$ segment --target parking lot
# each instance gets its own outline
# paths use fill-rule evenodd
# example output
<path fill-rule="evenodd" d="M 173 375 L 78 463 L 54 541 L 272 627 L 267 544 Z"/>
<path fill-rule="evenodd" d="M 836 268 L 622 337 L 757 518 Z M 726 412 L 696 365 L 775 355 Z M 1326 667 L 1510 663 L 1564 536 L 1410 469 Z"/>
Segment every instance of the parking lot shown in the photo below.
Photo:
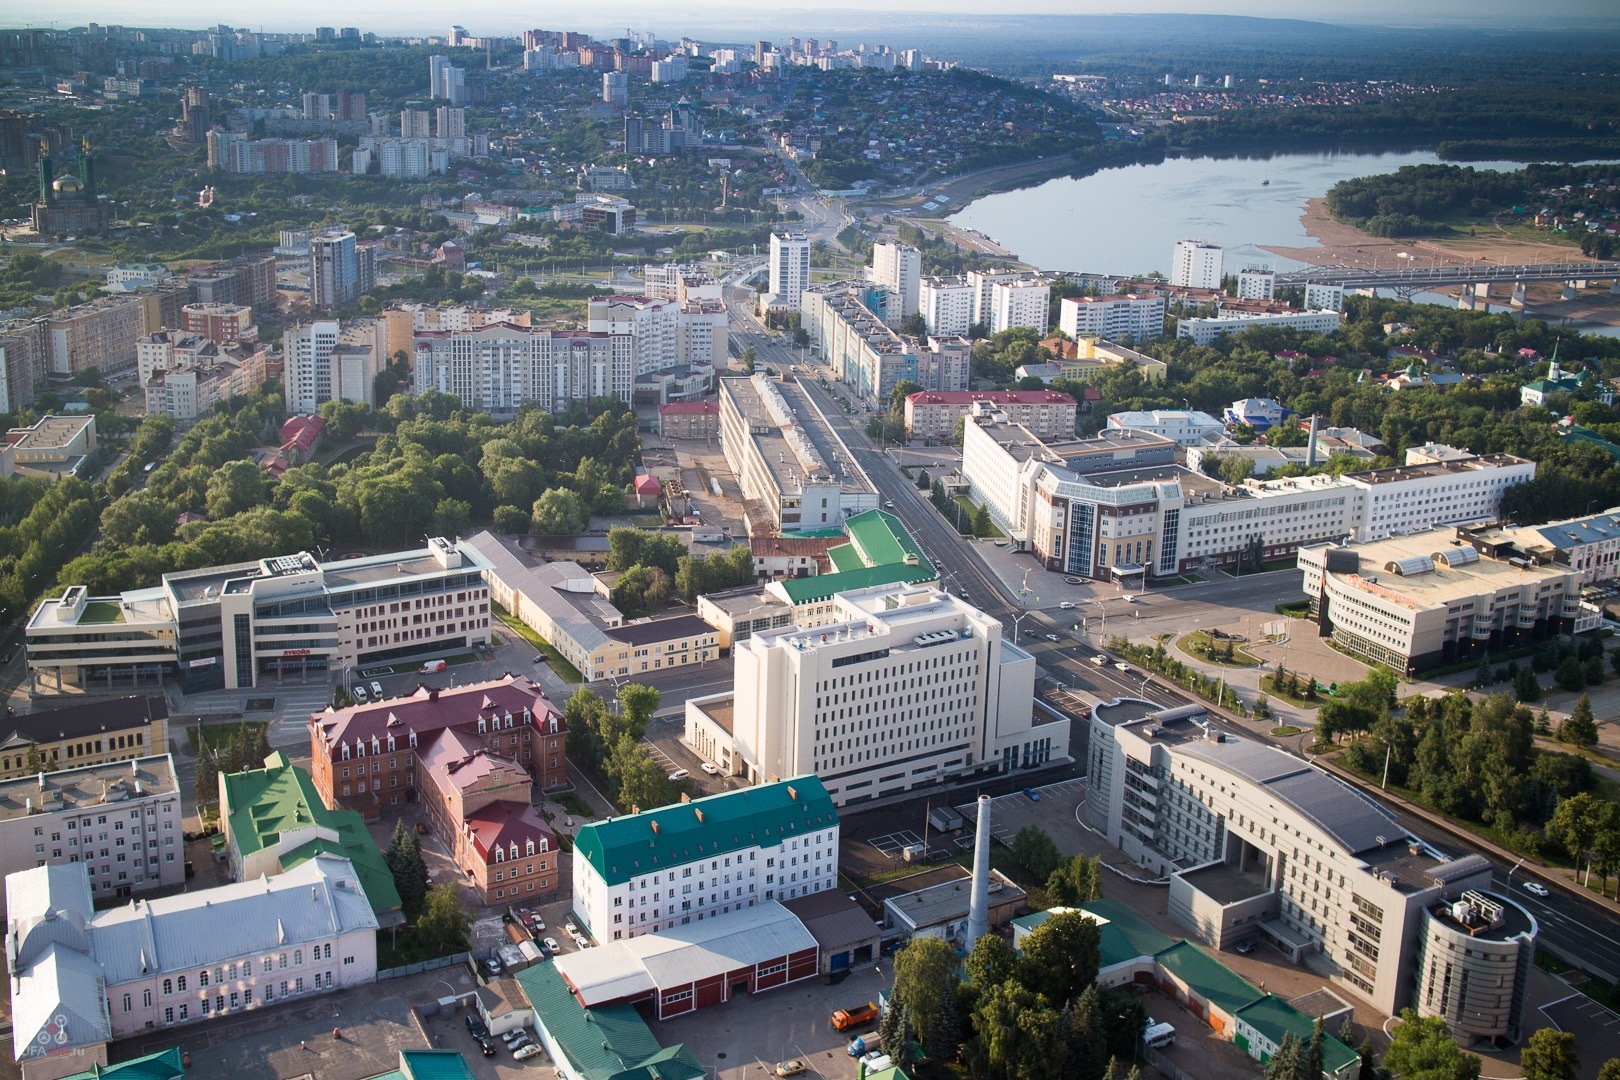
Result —
<path fill-rule="evenodd" d="M 718 1080 L 751 1080 L 771 1076 L 775 1063 L 798 1057 L 810 1066 L 806 1075 L 831 1080 L 854 1080 L 858 1063 L 844 1051 L 851 1036 L 876 1029 L 875 1023 L 845 1034 L 832 1029 L 829 1018 L 832 1011 L 876 1001 L 879 991 L 889 987 L 892 976 L 891 963 L 886 957 L 881 964 L 861 967 L 833 986 L 822 976 L 754 996 L 747 996 L 671 1021 L 651 1023 L 652 1031 L 663 1046 L 685 1043 L 705 1069 L 713 1069 Z"/>
<path fill-rule="evenodd" d="M 1076 812 L 1085 795 L 1086 783 L 1083 778 L 1073 778 L 1029 789 L 1039 797 L 1038 803 L 1022 790 L 993 798 L 991 802 L 991 835 L 997 840 L 1009 846 L 1020 829 L 1028 825 L 1036 825 L 1051 836 L 1059 852 L 1066 855 L 1086 851 L 1087 832 L 1076 820 Z M 971 834 L 976 827 L 977 803 L 969 803 L 958 807 L 966 823 L 967 847 L 971 849 Z"/>
<path fill-rule="evenodd" d="M 1595 1077 L 1599 1067 L 1610 1058 L 1620 1057 L 1620 1016 L 1582 994 L 1575 993 L 1541 1007 L 1539 1011 L 1558 1030 L 1576 1033 L 1582 1067 L 1580 1076 Z"/>

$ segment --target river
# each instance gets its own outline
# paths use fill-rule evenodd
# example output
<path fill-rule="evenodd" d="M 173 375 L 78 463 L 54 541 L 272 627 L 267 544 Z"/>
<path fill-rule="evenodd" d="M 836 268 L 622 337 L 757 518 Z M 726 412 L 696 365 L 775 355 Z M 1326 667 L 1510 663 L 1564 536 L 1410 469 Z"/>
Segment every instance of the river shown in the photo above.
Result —
<path fill-rule="evenodd" d="M 1171 158 L 1160 163 L 1108 169 L 1083 178 L 1057 178 L 1031 188 L 985 196 L 949 219 L 954 225 L 983 232 L 1024 261 L 1043 269 L 1127 275 L 1169 270 L 1174 243 L 1183 239 L 1209 240 L 1224 246 L 1226 271 L 1233 274 L 1245 264 L 1285 271 L 1303 268 L 1304 264 L 1264 251 L 1263 246 L 1319 247 L 1304 231 L 1301 221 L 1308 199 L 1322 196 L 1339 180 L 1394 171 L 1406 165 L 1439 163 L 1440 159 L 1430 151 L 1294 153 L 1252 158 Z M 1509 170 L 1522 166 L 1512 162 L 1471 162 L 1475 168 Z"/>

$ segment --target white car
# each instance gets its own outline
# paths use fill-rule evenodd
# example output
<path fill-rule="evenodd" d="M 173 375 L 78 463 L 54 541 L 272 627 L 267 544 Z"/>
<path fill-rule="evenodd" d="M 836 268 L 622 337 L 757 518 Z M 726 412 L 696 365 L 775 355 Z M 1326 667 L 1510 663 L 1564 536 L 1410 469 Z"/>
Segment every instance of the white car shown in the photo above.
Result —
<path fill-rule="evenodd" d="M 1105 656 L 1099 654 L 1091 656 L 1089 659 L 1092 664 L 1099 667 L 1106 666 L 1108 662 Z"/>
<path fill-rule="evenodd" d="M 1113 666 L 1119 671 L 1127 673 L 1131 671 L 1130 667 L 1127 663 L 1116 661 Z"/>
<path fill-rule="evenodd" d="M 514 1060 L 525 1060 L 541 1053 L 543 1049 L 537 1044 L 531 1043 L 514 1052 Z"/>
<path fill-rule="evenodd" d="M 1549 890 L 1543 885 L 1538 882 L 1532 881 L 1525 881 L 1522 885 L 1523 889 L 1539 897 L 1545 898 L 1550 895 Z"/>
<path fill-rule="evenodd" d="M 718 767 L 709 762 L 703 762 L 700 767 L 706 774 L 713 775 L 717 775 L 719 771 Z"/>
<path fill-rule="evenodd" d="M 548 953 L 555 954 L 561 950 L 557 940 L 551 937 L 545 937 L 542 943 L 545 949 Z"/>
<path fill-rule="evenodd" d="M 680 781 L 685 779 L 690 775 L 687 769 L 677 769 L 668 774 L 668 779 L 672 782 Z"/>
<path fill-rule="evenodd" d="M 354 701 L 358 703 L 364 704 L 368 702 L 367 692 L 363 685 L 357 685 L 353 687 L 351 695 Z"/>
<path fill-rule="evenodd" d="M 385 696 L 381 683 L 377 681 L 370 682 L 370 689 L 376 700 L 381 701 Z"/>
<path fill-rule="evenodd" d="M 1074 602 L 1064 601 L 1059 604 L 1060 609 L 1067 610 L 1075 609 L 1077 605 Z"/>

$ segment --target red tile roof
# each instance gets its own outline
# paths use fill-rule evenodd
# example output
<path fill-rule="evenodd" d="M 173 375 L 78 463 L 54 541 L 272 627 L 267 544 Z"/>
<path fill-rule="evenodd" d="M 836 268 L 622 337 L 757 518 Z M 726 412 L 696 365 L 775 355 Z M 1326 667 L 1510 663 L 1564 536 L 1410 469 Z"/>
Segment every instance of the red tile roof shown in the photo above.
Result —
<path fill-rule="evenodd" d="M 1049 390 L 991 391 L 966 390 L 962 391 L 919 391 L 908 396 L 914 406 L 939 404 L 952 405 L 966 405 L 978 401 L 996 404 L 1075 404 L 1074 398 L 1068 394 Z"/>
<path fill-rule="evenodd" d="M 657 495 L 661 490 L 661 485 L 657 478 L 649 474 L 643 474 L 635 478 L 634 489 L 638 495 Z"/>
<path fill-rule="evenodd" d="M 532 838 L 537 850 L 557 851 L 556 836 L 534 809 L 529 804 L 513 801 L 500 801 L 488 804 L 466 816 L 464 825 L 471 837 L 474 846 L 488 863 L 496 847 L 507 847 L 515 843 L 518 847 L 520 858 L 526 853 L 526 842 Z"/>
<path fill-rule="evenodd" d="M 719 414 L 719 405 L 717 401 L 684 401 L 670 403 L 659 406 L 658 411 L 660 415 L 704 415 Z"/>

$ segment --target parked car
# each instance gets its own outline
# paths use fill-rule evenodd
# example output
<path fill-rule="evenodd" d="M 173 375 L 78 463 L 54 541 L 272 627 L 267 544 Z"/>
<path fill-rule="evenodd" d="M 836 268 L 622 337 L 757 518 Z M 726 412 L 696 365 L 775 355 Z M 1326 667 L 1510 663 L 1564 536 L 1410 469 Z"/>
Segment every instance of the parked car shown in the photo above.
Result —
<path fill-rule="evenodd" d="M 543 939 L 542 944 L 547 952 L 554 954 L 560 951 L 560 947 L 555 938 L 547 937 Z"/>
<path fill-rule="evenodd" d="M 356 703 L 364 704 L 368 702 L 368 697 L 365 687 L 357 684 L 352 689 L 351 696 Z"/>
<path fill-rule="evenodd" d="M 527 1040 L 526 1033 L 522 1027 L 512 1029 L 502 1034 L 502 1041 L 506 1043 L 509 1048 L 520 1040 Z"/>
<path fill-rule="evenodd" d="M 797 1076 L 806 1072 L 808 1067 L 805 1061 L 798 1059 L 795 1059 L 778 1063 L 775 1067 L 775 1075 L 780 1078 L 785 1078 Z"/>
<path fill-rule="evenodd" d="M 1527 891 L 1539 897 L 1545 898 L 1550 895 L 1549 890 L 1544 886 L 1538 882 L 1532 881 L 1525 881 L 1522 886 Z"/>
<path fill-rule="evenodd" d="M 376 700 L 382 700 L 385 696 L 383 688 L 379 681 L 371 681 L 370 688 Z"/>
<path fill-rule="evenodd" d="M 1035 789 L 1027 787 L 1023 789 L 1023 794 L 1033 802 L 1039 802 L 1041 798 L 1040 794 Z"/>
<path fill-rule="evenodd" d="M 492 957 L 485 961 L 487 973 L 493 976 L 497 976 L 501 974 L 502 970 L 502 966 L 498 958 Z"/>
<path fill-rule="evenodd" d="M 1237 945 L 1236 950 L 1241 954 L 1248 954 L 1254 951 L 1257 947 L 1258 943 L 1255 939 L 1251 938 Z"/>
<path fill-rule="evenodd" d="M 514 1059 L 520 1061 L 536 1056 L 542 1052 L 542 1048 L 537 1044 L 531 1042 L 514 1052 Z"/>
<path fill-rule="evenodd" d="M 494 1056 L 496 1052 L 496 1048 L 492 1039 L 487 1035 L 477 1036 L 477 1040 L 480 1046 L 483 1056 L 490 1057 Z"/>
<path fill-rule="evenodd" d="M 700 767 L 706 774 L 713 775 L 717 775 L 719 771 L 718 767 L 709 762 L 703 762 Z"/>
<path fill-rule="evenodd" d="M 508 1049 L 515 1055 L 523 1049 L 534 1044 L 530 1039 L 525 1036 L 521 1036 L 508 1044 Z"/>
<path fill-rule="evenodd" d="M 468 1013 L 465 1018 L 465 1022 L 470 1034 L 476 1039 L 487 1036 L 488 1030 L 486 1026 L 479 1015 L 475 1013 Z"/>
<path fill-rule="evenodd" d="M 1062 601 L 1059 605 L 1060 609 L 1068 610 L 1075 609 L 1077 605 L 1073 602 L 1067 601 Z"/>
<path fill-rule="evenodd" d="M 682 769 L 677 769 L 668 775 L 668 779 L 672 782 L 674 782 L 686 779 L 690 774 L 688 770 Z"/>

